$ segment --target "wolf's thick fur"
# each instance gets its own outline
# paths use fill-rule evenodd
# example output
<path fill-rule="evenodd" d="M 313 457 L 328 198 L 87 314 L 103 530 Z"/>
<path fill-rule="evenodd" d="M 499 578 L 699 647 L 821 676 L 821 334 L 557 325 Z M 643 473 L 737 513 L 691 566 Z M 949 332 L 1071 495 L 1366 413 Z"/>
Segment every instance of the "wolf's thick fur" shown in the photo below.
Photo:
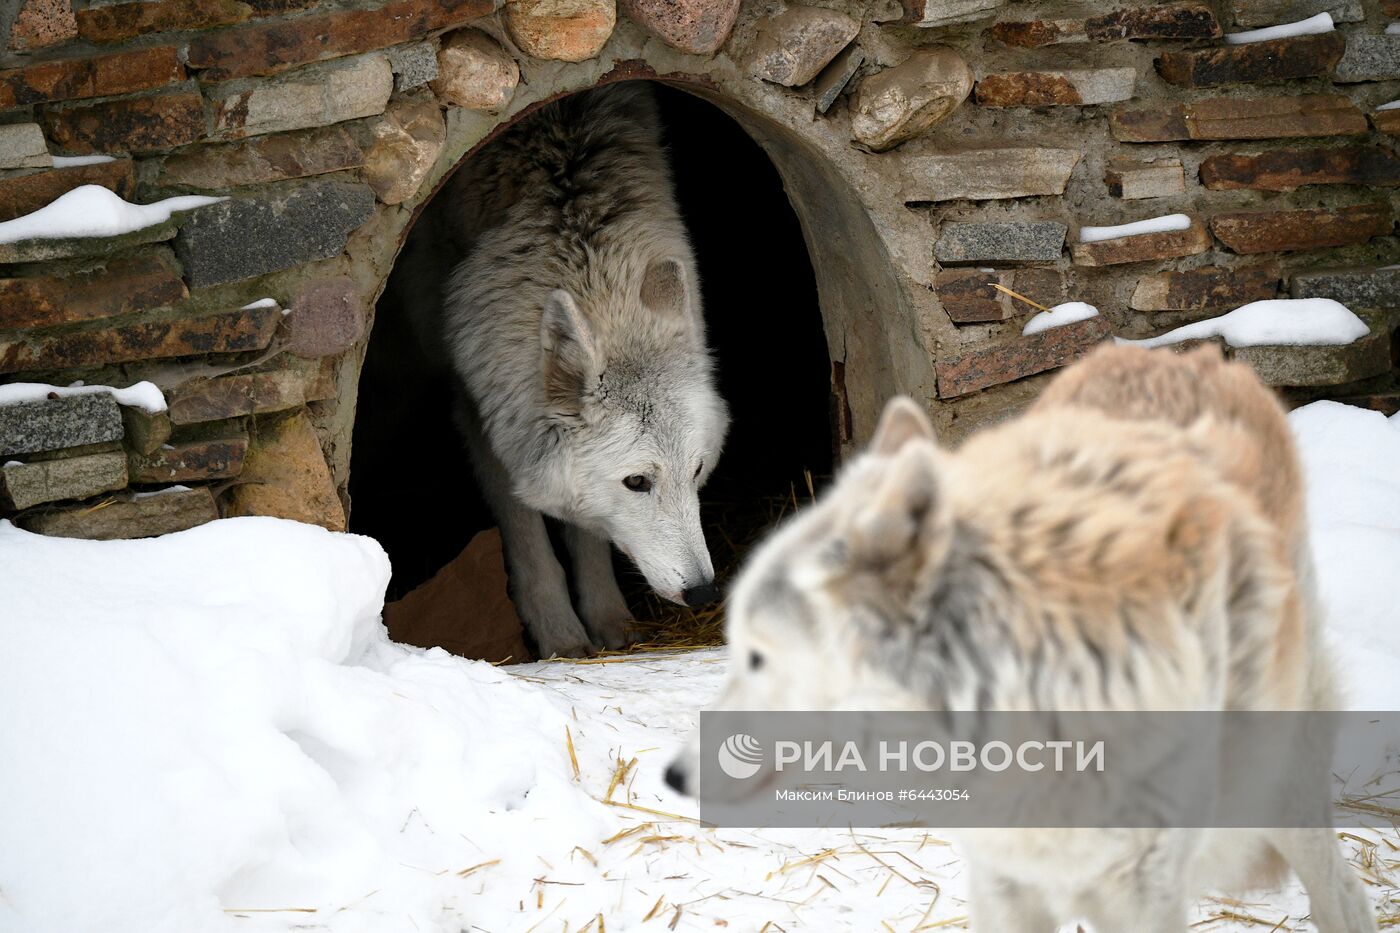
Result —
<path fill-rule="evenodd" d="M 718 706 L 731 709 L 1298 710 L 1336 708 L 1308 557 L 1300 466 L 1282 408 L 1251 372 L 1208 347 L 1185 355 L 1109 345 L 1061 375 L 1023 417 L 975 435 L 955 452 L 939 448 L 925 414 L 907 399 L 891 402 L 868 451 L 847 466 L 833 490 L 766 541 L 742 572 L 729 603 L 730 678 Z M 1185 931 L 1189 899 L 1201 889 L 1270 883 L 1283 863 L 1295 870 L 1312 898 L 1312 918 L 1322 933 L 1354 933 L 1376 929 L 1369 905 L 1329 830 L 1011 829 L 967 833 L 974 929 L 999 933 L 1049 931 L 1071 918 L 1088 917 L 1098 931 Z M 1326 773 L 1297 776 L 1298 794 L 1327 794 Z M 694 761 L 682 757 L 667 777 L 685 786 Z"/>
<path fill-rule="evenodd" d="M 728 418 L 713 383 L 695 264 L 673 192 L 652 94 L 641 84 L 593 90 L 551 103 L 509 129 L 470 159 L 415 228 L 401 263 L 405 297 L 427 354 L 452 369 L 463 387 L 459 419 L 489 502 L 500 523 L 517 607 L 542 656 L 582 654 L 595 644 L 614 648 L 627 642 L 629 613 L 612 572 L 609 540 L 630 556 L 657 592 L 678 601 L 713 591 L 713 570 L 700 525 L 697 493 L 719 457 Z M 542 514 L 564 521 L 579 608 L 571 605 L 567 577 L 553 554 Z M 644 478 L 644 490 L 623 485 L 628 477 Z"/>

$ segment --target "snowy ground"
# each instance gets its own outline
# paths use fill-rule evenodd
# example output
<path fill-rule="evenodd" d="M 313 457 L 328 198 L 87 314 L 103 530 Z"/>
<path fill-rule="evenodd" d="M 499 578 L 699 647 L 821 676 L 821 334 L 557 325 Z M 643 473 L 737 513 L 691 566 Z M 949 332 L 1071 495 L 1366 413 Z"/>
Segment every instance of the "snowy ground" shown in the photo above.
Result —
<path fill-rule="evenodd" d="M 35 537 L 0 522 L 0 879 L 0 931 L 402 931 L 837 930 L 931 930 L 963 927 L 965 878 L 956 850 L 936 833 L 708 830 L 693 821 L 694 806 L 663 788 L 660 771 L 720 679 L 725 661 L 717 650 L 605 663 L 545 663 L 505 669 L 390 644 L 377 623 L 387 564 L 374 542 L 289 522 L 245 517 L 142 542 L 80 542 Z M 1400 709 L 1400 421 L 1321 402 L 1293 415 L 1312 480 L 1312 521 L 1345 680 L 1359 708 Z M 1306 929 L 1304 898 L 1292 888 L 1238 902 L 1206 899 L 1197 907 L 1198 930 Z M 1357 832 L 1346 840 L 1386 917 L 1400 915 L 1395 875 L 1400 836 L 1392 830 Z"/>

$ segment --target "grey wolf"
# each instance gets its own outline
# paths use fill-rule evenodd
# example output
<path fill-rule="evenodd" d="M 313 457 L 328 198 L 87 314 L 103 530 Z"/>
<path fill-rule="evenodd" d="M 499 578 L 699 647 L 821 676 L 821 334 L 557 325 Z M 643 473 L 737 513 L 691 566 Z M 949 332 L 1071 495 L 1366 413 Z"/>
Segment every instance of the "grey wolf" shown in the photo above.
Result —
<path fill-rule="evenodd" d="M 1305 527 L 1300 466 L 1281 406 L 1250 370 L 1209 347 L 1179 356 L 1166 351 L 1106 346 L 1059 376 L 1023 416 L 974 435 L 955 451 L 940 447 L 926 414 L 907 398 L 890 402 L 867 450 L 846 467 L 832 490 L 764 542 L 743 568 L 728 602 L 730 670 L 719 709 L 1149 710 L 1301 710 L 1338 708 L 1320 625 Z M 970 869 L 973 929 L 1006 933 L 1053 930 L 1070 919 L 1087 918 L 1097 931 L 1186 931 L 1189 900 L 1205 886 L 1227 890 L 1273 883 L 1291 867 L 1310 893 L 1313 921 L 1323 933 L 1375 931 L 1375 918 L 1329 830 L 1077 829 L 970 830 L 962 841 Z M 689 790 L 697 759 L 693 744 L 666 772 L 671 786 Z M 1327 794 L 1325 773 L 1300 778 L 1306 794 Z"/>
<path fill-rule="evenodd" d="M 466 161 L 415 227 L 400 262 L 407 306 L 426 356 L 454 372 L 461 387 L 457 417 L 486 498 L 500 524 L 514 601 L 541 657 L 575 655 L 628 644 L 630 613 L 614 575 L 610 542 L 632 559 L 655 591 L 671 600 L 695 606 L 715 599 L 714 572 L 700 523 L 698 492 L 719 460 L 729 417 L 714 386 L 695 261 L 673 192 L 653 98 L 643 84 L 590 90 L 546 105 L 509 128 Z M 544 516 L 562 521 L 573 573 L 564 573 L 551 544 Z"/>

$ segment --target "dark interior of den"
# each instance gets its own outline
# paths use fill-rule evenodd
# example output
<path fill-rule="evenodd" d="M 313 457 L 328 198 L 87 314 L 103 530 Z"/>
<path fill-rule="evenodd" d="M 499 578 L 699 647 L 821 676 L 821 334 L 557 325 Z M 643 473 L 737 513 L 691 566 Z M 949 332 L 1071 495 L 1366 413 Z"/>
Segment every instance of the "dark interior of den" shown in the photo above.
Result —
<path fill-rule="evenodd" d="M 721 589 L 729 581 L 751 544 L 832 472 L 831 371 L 814 276 L 800 227 L 774 166 L 738 123 L 716 106 L 675 88 L 657 84 L 656 91 L 677 194 L 698 262 L 709 340 L 732 419 L 722 458 L 700 496 L 705 532 Z M 388 600 L 402 600 L 457 559 L 475 535 L 494 526 L 452 418 L 452 385 L 424 376 L 391 282 L 379 304 L 359 390 L 350 481 L 350 530 L 379 539 L 394 566 Z M 715 644 L 723 634 L 719 607 L 696 613 L 657 598 L 625 557 L 615 553 L 620 581 L 647 645 Z M 454 649 L 445 628 L 472 625 L 474 606 L 462 605 L 459 620 L 440 620 L 428 639 Z M 392 603 L 386 615 L 394 631 Z M 440 616 L 455 611 L 439 605 Z"/>

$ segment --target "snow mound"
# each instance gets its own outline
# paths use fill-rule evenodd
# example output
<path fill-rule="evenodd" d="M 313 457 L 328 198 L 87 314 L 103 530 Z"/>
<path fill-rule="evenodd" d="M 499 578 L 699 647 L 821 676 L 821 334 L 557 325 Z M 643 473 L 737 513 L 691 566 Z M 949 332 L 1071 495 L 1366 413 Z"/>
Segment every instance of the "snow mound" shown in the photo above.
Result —
<path fill-rule="evenodd" d="M 226 200 L 222 197 L 200 196 L 180 196 L 145 205 L 130 204 L 110 190 L 96 185 L 84 185 L 69 191 L 41 209 L 0 224 L 0 244 L 14 243 L 22 240 L 118 236 L 165 222 L 173 212 L 188 210 Z"/>
<path fill-rule="evenodd" d="M 1371 330 L 1360 318 L 1342 304 L 1331 299 L 1312 298 L 1308 299 L 1276 299 L 1257 301 L 1216 317 L 1182 326 L 1155 337 L 1137 340 L 1117 338 L 1120 343 L 1133 343 L 1149 348 L 1169 345 L 1187 340 L 1220 337 L 1233 347 L 1272 345 L 1307 346 L 1318 345 L 1346 345 L 1369 334 Z"/>
<path fill-rule="evenodd" d="M 1085 226 L 1080 228 L 1078 236 L 1079 243 L 1088 243 L 1133 236 L 1188 229 L 1191 224 L 1190 216 L 1178 213 L 1112 226 Z"/>
<path fill-rule="evenodd" d="M 61 397 L 102 393 L 110 393 L 119 405 L 138 408 L 152 414 L 156 414 L 167 410 L 167 405 L 162 392 L 156 385 L 148 381 L 142 381 L 124 388 L 117 388 L 101 385 L 87 385 L 79 383 L 64 387 L 38 383 L 13 383 L 0 386 L 0 406 L 46 399 L 52 394 Z"/>
<path fill-rule="evenodd" d="M 1330 13 L 1324 12 L 1300 21 L 1236 33 L 1227 34 L 1223 37 L 1228 44 L 1248 44 L 1291 37 L 1320 34 L 1334 31 L 1335 26 Z"/>
<path fill-rule="evenodd" d="M 1096 317 L 1100 313 L 1096 307 L 1082 302 L 1068 302 L 1053 307 L 1046 311 L 1040 312 L 1028 320 L 1023 328 L 1022 335 L 1028 335 Z"/>

